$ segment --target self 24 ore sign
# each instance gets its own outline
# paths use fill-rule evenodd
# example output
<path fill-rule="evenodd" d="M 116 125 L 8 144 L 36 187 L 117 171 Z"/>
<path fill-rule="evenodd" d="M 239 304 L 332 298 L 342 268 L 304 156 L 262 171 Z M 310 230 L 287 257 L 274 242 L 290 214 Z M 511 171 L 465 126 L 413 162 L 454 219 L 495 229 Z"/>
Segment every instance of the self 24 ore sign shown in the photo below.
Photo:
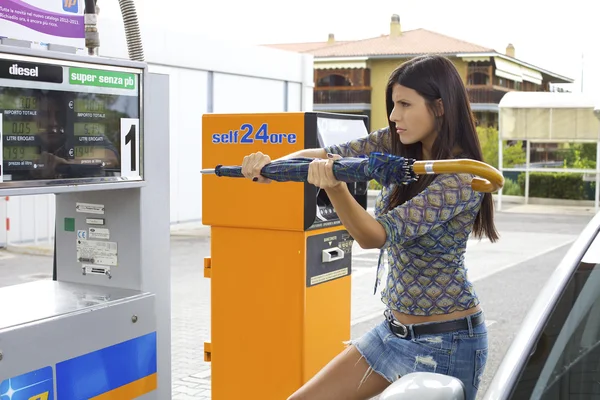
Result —
<path fill-rule="evenodd" d="M 295 144 L 297 141 L 297 137 L 296 133 L 269 133 L 268 124 L 266 123 L 261 124 L 257 130 L 252 124 L 246 123 L 241 125 L 238 130 L 230 130 L 226 133 L 213 133 L 212 138 L 212 143 L 217 144 L 252 144 L 256 142 L 261 142 L 265 144 Z"/>

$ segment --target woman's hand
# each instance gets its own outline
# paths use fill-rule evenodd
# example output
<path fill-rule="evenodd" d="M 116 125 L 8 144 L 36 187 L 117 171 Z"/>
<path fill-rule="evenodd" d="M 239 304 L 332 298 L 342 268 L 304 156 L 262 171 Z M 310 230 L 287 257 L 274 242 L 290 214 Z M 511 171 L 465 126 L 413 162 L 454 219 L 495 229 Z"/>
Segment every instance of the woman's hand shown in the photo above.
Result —
<path fill-rule="evenodd" d="M 242 164 L 242 173 L 246 178 L 251 179 L 256 182 L 263 183 L 270 183 L 272 180 L 265 178 L 260 175 L 261 170 L 265 165 L 270 163 L 271 161 L 269 156 L 261 152 L 257 152 L 244 157 Z"/>
<path fill-rule="evenodd" d="M 333 164 L 334 160 L 341 159 L 339 155 L 328 154 L 328 159 L 315 159 L 310 163 L 308 173 L 308 183 L 312 184 L 323 189 L 329 189 L 339 187 L 341 181 L 336 180 L 333 171 Z"/>

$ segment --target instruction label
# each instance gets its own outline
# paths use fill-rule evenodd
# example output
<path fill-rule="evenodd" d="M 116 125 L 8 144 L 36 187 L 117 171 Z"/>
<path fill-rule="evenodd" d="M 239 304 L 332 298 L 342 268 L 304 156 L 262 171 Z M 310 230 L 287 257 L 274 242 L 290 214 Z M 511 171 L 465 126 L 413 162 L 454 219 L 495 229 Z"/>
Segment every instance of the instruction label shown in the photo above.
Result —
<path fill-rule="evenodd" d="M 107 240 L 110 238 L 110 234 L 109 229 L 103 228 L 89 228 L 89 236 L 88 234 L 89 239 L 100 239 Z"/>
<path fill-rule="evenodd" d="M 90 240 L 77 240 L 77 261 L 88 264 L 98 264 L 110 266 L 117 266 L 118 264 L 117 242 L 106 242 Z"/>
<path fill-rule="evenodd" d="M 337 270 L 316 276 L 310 277 L 310 286 L 312 286 L 339 278 L 349 275 L 349 268 L 345 267 Z"/>
<path fill-rule="evenodd" d="M 100 214 L 104 214 L 105 210 L 105 206 L 100 204 L 81 203 L 77 202 L 76 205 L 76 211 L 79 212 L 83 213 Z"/>

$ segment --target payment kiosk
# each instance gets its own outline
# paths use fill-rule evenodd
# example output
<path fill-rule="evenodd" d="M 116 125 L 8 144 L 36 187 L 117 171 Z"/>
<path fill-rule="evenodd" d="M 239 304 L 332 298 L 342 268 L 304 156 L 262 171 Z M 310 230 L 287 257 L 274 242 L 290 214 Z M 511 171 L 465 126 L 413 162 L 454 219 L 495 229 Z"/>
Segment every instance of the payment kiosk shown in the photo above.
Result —
<path fill-rule="evenodd" d="M 205 359 L 211 362 L 211 392 L 213 400 L 248 399 L 280 400 L 286 398 L 311 377 L 346 346 L 343 342 L 350 340 L 351 318 L 351 257 L 353 240 L 341 224 L 325 192 L 308 183 L 290 182 L 255 183 L 245 178 L 228 178 L 206 175 L 203 179 L 203 224 L 211 226 L 211 255 L 205 262 L 205 276 L 211 279 L 211 340 L 205 344 Z M 339 143 L 367 135 L 367 116 L 303 112 L 264 114 L 208 114 L 203 116 L 202 168 L 211 169 L 218 165 L 241 165 L 244 156 L 259 151 L 269 155 L 273 160 L 299 150 Z M 357 183 L 349 186 L 353 195 L 366 209 L 368 183 Z"/>
<path fill-rule="evenodd" d="M 23 196 L 37 194 L 56 194 L 55 278 L 0 288 L 0 398 L 48 400 L 103 399 L 171 399 L 169 212 L 169 164 L 168 77 L 150 73 L 144 63 L 84 56 L 0 45 L 0 106 L 1 152 L 0 196 Z"/>

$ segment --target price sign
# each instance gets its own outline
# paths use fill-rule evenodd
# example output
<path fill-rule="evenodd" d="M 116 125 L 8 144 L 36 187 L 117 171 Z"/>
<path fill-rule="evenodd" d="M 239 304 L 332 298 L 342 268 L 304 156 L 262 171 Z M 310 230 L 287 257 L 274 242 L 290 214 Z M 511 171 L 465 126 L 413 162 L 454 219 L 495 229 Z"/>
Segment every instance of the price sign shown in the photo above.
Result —
<path fill-rule="evenodd" d="M 136 177 L 140 176 L 139 163 L 139 150 L 140 146 L 139 137 L 139 119 L 131 118 L 122 118 L 120 130 L 121 134 L 120 161 L 121 159 L 121 177 Z"/>

